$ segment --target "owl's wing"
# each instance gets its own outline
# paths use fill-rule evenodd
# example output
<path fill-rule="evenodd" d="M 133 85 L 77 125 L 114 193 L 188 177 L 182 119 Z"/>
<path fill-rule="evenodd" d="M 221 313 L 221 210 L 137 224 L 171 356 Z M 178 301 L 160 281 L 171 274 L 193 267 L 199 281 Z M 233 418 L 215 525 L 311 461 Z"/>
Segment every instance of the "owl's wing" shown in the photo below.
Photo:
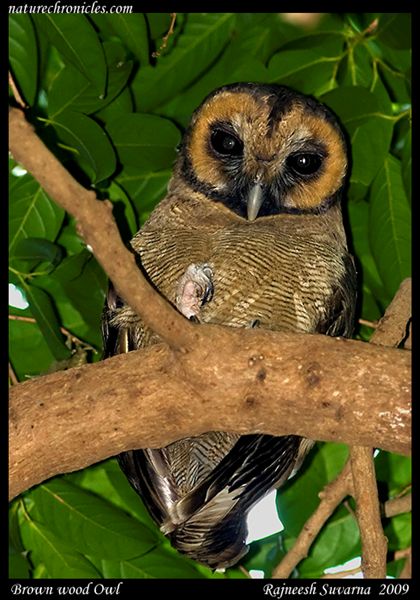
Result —
<path fill-rule="evenodd" d="M 356 303 L 357 285 L 357 275 L 353 257 L 349 254 L 344 254 L 342 258 L 345 270 L 344 274 L 337 283 L 332 292 L 327 304 L 325 318 L 320 321 L 317 326 L 315 332 L 324 334 L 335 337 L 338 336 L 351 337 L 353 332 Z"/>
<path fill-rule="evenodd" d="M 134 488 L 141 494 L 152 513 L 167 532 L 187 521 L 194 515 L 200 513 L 202 523 L 215 524 L 234 509 L 244 513 L 250 508 L 257 498 L 261 497 L 272 488 L 274 483 L 280 485 L 288 477 L 296 462 L 298 455 L 300 440 L 297 436 L 286 436 L 278 437 L 254 434 L 240 437 L 229 451 L 225 452 L 219 463 L 198 481 L 181 489 L 168 463 L 167 449 L 151 450 L 138 450 L 126 453 L 119 458 L 120 463 Z M 218 433 L 213 435 L 216 443 Z M 209 447 L 212 441 L 209 433 Z M 214 506 L 217 505 L 217 516 Z"/>

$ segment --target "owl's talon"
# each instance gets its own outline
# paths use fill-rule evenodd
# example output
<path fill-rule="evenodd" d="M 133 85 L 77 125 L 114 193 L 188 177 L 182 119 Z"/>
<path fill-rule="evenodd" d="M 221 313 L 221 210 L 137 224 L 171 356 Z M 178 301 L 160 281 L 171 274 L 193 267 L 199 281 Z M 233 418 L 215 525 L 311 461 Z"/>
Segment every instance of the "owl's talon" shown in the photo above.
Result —
<path fill-rule="evenodd" d="M 179 281 L 175 299 L 175 303 L 178 310 L 187 318 L 195 322 L 200 322 L 198 315 L 202 306 L 213 298 L 214 288 L 212 280 L 214 274 L 208 264 L 204 263 L 202 264 L 191 264 L 187 269 Z"/>

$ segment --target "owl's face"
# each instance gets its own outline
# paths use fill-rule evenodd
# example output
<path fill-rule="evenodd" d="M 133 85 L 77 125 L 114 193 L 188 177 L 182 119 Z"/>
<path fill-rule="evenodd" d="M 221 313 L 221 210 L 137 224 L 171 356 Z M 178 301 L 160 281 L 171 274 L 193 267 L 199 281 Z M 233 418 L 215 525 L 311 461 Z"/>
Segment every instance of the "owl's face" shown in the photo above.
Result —
<path fill-rule="evenodd" d="M 343 186 L 347 165 L 347 152 L 343 134 L 332 112 L 314 99 L 282 86 L 240 83 L 222 87 L 207 97 L 195 112 L 184 137 L 178 168 L 184 179 L 193 190 L 222 203 L 241 216 L 253 220 L 257 217 L 287 212 L 294 213 L 321 212 L 329 207 L 339 196 Z"/>

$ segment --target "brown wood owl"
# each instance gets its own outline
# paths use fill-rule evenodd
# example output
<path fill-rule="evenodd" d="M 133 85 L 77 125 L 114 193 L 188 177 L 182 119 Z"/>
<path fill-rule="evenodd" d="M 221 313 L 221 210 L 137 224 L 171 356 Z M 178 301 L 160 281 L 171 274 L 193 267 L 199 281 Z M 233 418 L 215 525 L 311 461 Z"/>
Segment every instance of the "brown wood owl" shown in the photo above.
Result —
<path fill-rule="evenodd" d="M 193 115 L 184 137 L 167 194 L 131 242 L 140 268 L 159 291 L 189 319 L 235 327 L 250 327 L 351 336 L 355 305 L 356 276 L 353 261 L 348 253 L 340 205 L 348 165 L 345 138 L 332 112 L 319 102 L 283 86 L 237 83 L 217 89 L 207 97 Z M 278 437 L 258 434 L 241 436 L 227 432 L 212 432 L 180 440 L 160 449 L 135 450 L 119 455 L 119 464 L 161 528 L 178 550 L 215 569 L 235 564 L 246 552 L 246 516 L 252 506 L 273 488 L 278 488 L 298 467 L 313 442 L 293 435 Z M 105 357 L 154 343 L 157 337 L 143 326 L 141 319 L 110 290 L 103 321 Z"/>

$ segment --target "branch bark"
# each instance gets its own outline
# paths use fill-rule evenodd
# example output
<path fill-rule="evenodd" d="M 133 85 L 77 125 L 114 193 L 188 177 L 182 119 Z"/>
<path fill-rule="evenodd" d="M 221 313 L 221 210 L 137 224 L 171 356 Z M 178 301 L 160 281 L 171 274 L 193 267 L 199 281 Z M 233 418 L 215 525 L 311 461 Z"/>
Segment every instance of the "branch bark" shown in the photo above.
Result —
<path fill-rule="evenodd" d="M 279 579 L 288 578 L 294 569 L 307 555 L 312 544 L 326 522 L 334 512 L 339 505 L 348 495 L 352 493 L 352 482 L 353 484 L 351 465 L 349 460 L 335 480 L 330 483 L 320 492 L 319 496 L 321 501 L 317 508 L 306 522 L 301 531 L 293 546 L 285 556 L 273 572 L 272 578 Z"/>
<path fill-rule="evenodd" d="M 356 515 L 360 532 L 362 548 L 362 559 L 361 566 L 364 577 L 386 579 L 386 571 L 387 540 L 383 533 L 373 458 L 373 449 L 353 445 L 350 449 L 350 456 L 353 479 L 353 493 L 356 503 Z"/>
<path fill-rule="evenodd" d="M 87 190 L 76 181 L 44 144 L 26 120 L 23 111 L 11 107 L 9 111 L 9 148 L 15 160 L 21 163 L 35 178 L 50 197 L 76 219 L 85 242 L 91 247 L 96 258 L 109 276 L 119 293 L 142 318 L 146 324 L 165 341 L 173 347 L 180 348 L 194 344 L 199 331 L 168 303 L 144 278 L 135 261 L 134 254 L 124 246 L 112 214 L 112 206 L 110 202 L 97 200 L 95 192 Z"/>
<path fill-rule="evenodd" d="M 377 447 L 404 454 L 410 454 L 410 352 L 378 347 L 358 341 L 330 338 L 326 336 L 265 331 L 228 329 L 214 325 L 202 325 L 203 330 L 212 329 L 219 342 L 216 346 L 201 343 L 188 353 L 180 355 L 163 344 L 111 358 L 96 364 L 83 366 L 41 377 L 13 386 L 10 391 L 10 491 L 11 497 L 51 476 L 81 468 L 130 448 L 160 447 L 180 438 L 213 430 L 235 431 L 239 433 L 262 432 L 280 435 L 292 433 L 319 440 L 339 441 Z"/>

